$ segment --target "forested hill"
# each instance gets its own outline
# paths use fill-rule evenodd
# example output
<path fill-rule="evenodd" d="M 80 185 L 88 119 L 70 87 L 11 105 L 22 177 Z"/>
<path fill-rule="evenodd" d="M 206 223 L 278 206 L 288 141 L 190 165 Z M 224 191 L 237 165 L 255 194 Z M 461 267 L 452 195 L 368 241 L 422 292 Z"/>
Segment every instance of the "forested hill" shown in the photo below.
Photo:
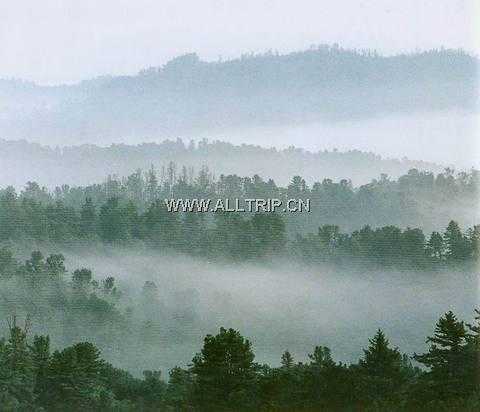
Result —
<path fill-rule="evenodd" d="M 478 171 L 462 172 L 455 174 L 449 169 L 437 175 L 413 169 L 394 181 L 384 175 L 365 185 L 356 188 L 346 179 L 336 182 L 327 178 L 309 185 L 301 176 L 293 176 L 289 184 L 284 186 L 277 186 L 273 180 L 256 175 L 252 177 L 243 177 L 236 175 L 222 175 L 215 179 L 205 166 L 196 173 L 191 168 L 179 167 L 173 163 L 159 173 L 153 168 L 143 172 L 139 170 L 128 176 L 121 178 L 110 176 L 104 181 L 86 186 L 71 186 L 59 183 L 52 192 L 31 181 L 19 192 L 10 186 L 0 190 L 0 241 L 7 232 L 17 232 L 34 233 L 33 237 L 39 240 L 58 232 L 61 237 L 72 238 L 79 228 L 79 209 L 84 206 L 93 207 L 92 216 L 105 207 L 119 213 L 113 225 L 119 232 L 137 237 L 143 230 L 132 229 L 129 222 L 137 222 L 137 218 L 159 202 L 161 207 L 154 210 L 167 219 L 169 227 L 176 226 L 177 217 L 175 213 L 162 214 L 165 210 L 164 199 L 214 199 L 230 199 L 233 205 L 236 199 L 309 199 L 312 203 L 310 213 L 281 213 L 285 219 L 286 231 L 291 235 L 310 232 L 321 225 L 337 225 L 343 230 L 355 231 L 366 225 L 374 227 L 397 225 L 402 228 L 418 227 L 428 231 L 437 231 L 444 228 L 451 220 L 456 220 L 462 227 L 476 225 L 480 220 L 478 205 L 480 184 Z M 241 220 L 234 218 L 240 233 L 246 230 Z"/>
<path fill-rule="evenodd" d="M 251 126 L 323 120 L 362 118 L 380 114 L 452 109 L 471 109 L 475 106 L 478 74 L 478 59 L 456 50 L 439 50 L 395 56 L 381 56 L 373 52 L 345 50 L 335 46 L 319 46 L 306 51 L 282 55 L 272 52 L 259 55 L 248 55 L 229 61 L 203 62 L 194 54 L 184 55 L 174 59 L 163 66 L 147 69 L 134 76 L 104 77 L 69 86 L 41 87 L 34 84 L 14 81 L 0 81 L 0 127 L 2 138 L 15 139 L 23 138 L 45 142 L 105 141 L 120 137 L 144 140 L 149 137 L 170 136 L 180 133 Z"/>
<path fill-rule="evenodd" d="M 274 179 L 278 184 L 287 185 L 293 175 L 301 175 L 309 184 L 327 178 L 335 180 L 348 179 L 356 186 L 367 183 L 383 174 L 396 178 L 406 173 L 411 169 L 426 170 L 436 173 L 444 171 L 442 166 L 420 161 L 388 159 L 374 154 L 355 150 L 346 152 L 328 151 L 311 152 L 292 147 L 284 150 L 268 149 L 253 145 L 235 145 L 219 141 L 210 142 L 203 140 L 197 143 L 185 143 L 181 140 L 135 145 L 113 145 L 106 147 L 88 145 L 54 148 L 24 141 L 6 141 L 0 139 L 0 186 L 12 185 L 18 188 L 22 187 L 29 181 L 34 180 L 40 184 L 52 188 L 59 184 L 84 185 L 103 180 L 109 174 L 123 176 L 131 174 L 136 169 L 148 170 L 152 165 L 159 171 L 173 161 L 179 166 L 193 167 L 197 172 L 204 166 L 208 166 L 213 174 L 236 174 L 242 176 L 251 176 L 255 174 Z"/>

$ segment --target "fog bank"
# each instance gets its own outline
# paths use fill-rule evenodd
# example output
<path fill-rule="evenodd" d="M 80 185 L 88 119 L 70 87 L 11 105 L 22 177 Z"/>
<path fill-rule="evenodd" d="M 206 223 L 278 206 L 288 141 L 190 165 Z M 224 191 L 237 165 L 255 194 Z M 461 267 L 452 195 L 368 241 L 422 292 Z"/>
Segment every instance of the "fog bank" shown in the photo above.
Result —
<path fill-rule="evenodd" d="M 366 346 L 370 337 L 381 327 L 394 345 L 409 354 L 425 349 L 425 333 L 431 333 L 436 320 L 448 310 L 454 311 L 460 318 L 471 319 L 474 307 L 479 303 L 478 274 L 454 273 L 336 273 L 331 270 L 311 267 L 295 267 L 285 262 L 270 266 L 250 265 L 225 265 L 194 260 L 186 257 L 156 256 L 141 251 L 105 249 L 101 250 L 67 253 L 67 263 L 72 268 L 85 266 L 93 269 L 101 277 L 112 275 L 118 279 L 120 288 L 126 291 L 134 301 L 145 280 L 154 281 L 158 288 L 159 302 L 158 317 L 164 319 L 160 341 L 154 344 L 154 351 L 133 351 L 128 358 L 112 360 L 128 369 L 169 368 L 177 364 L 186 365 L 200 348 L 204 334 L 216 332 L 220 326 L 237 328 L 244 335 L 252 339 L 258 362 L 279 363 L 281 353 L 287 348 L 300 362 L 318 344 L 330 346 L 336 359 L 344 361 L 355 361 L 361 354 L 358 349 Z"/>

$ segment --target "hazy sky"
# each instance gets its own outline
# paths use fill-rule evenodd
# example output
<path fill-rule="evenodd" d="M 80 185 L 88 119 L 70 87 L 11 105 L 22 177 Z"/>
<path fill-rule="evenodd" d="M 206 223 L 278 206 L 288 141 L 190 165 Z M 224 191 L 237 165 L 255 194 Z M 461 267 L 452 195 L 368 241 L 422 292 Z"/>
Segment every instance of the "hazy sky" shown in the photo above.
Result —
<path fill-rule="evenodd" d="M 370 48 L 386 53 L 391 53 L 443 46 L 456 48 L 461 47 L 473 52 L 478 51 L 478 33 L 474 28 L 474 16 L 479 14 L 478 0 L 366 0 L 362 1 L 346 0 L 325 1 L 315 0 L 54 0 L 0 0 L 0 78 L 10 77 L 21 78 L 47 84 L 76 81 L 104 74 L 133 74 L 145 67 L 161 65 L 176 55 L 194 51 L 204 59 L 232 58 L 246 52 L 274 49 L 283 52 L 307 48 L 313 44 L 338 42 L 343 47 Z"/>

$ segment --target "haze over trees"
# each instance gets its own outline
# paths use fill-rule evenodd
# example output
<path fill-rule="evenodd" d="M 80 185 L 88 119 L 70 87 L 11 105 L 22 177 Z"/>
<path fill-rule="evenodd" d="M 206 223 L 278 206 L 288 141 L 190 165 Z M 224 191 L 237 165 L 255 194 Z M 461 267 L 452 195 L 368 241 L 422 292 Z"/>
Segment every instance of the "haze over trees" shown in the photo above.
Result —
<path fill-rule="evenodd" d="M 229 311 L 239 312 L 242 324 L 256 331 L 272 357 L 272 344 L 279 339 L 279 323 L 289 331 L 282 338 L 299 346 L 318 313 L 309 311 L 307 290 L 320 287 L 314 300 L 324 300 L 322 319 L 345 280 L 364 301 L 368 288 L 381 302 L 386 292 L 371 285 L 386 277 L 398 295 L 408 284 L 416 293 L 434 293 L 435 298 L 427 312 L 438 312 L 437 306 L 451 301 L 440 301 L 441 288 L 459 291 L 462 304 L 470 305 L 477 300 L 461 290 L 475 284 L 479 253 L 479 226 L 464 229 L 455 221 L 428 234 L 420 229 L 379 224 L 383 209 L 390 218 L 397 202 L 399 217 L 411 222 L 418 211 L 406 207 L 411 201 L 426 198 L 451 205 L 453 214 L 461 202 L 472 202 L 478 195 L 478 172 L 454 174 L 450 169 L 438 175 L 413 169 L 396 181 L 383 177 L 357 189 L 347 181 L 335 183 L 327 179 L 310 187 L 300 176 L 293 177 L 288 187 L 277 187 L 273 181 L 229 175 L 214 179 L 206 167 L 195 173 L 172 163 L 159 175 L 153 168 L 144 173 L 139 171 L 123 179 L 111 177 L 101 184 L 80 187 L 58 186 L 52 193 L 31 181 L 18 195 L 12 187 L 0 190 L 0 242 L 7 247 L 0 248 L 0 314 L 7 318 L 13 314 L 28 320 L 26 328 L 19 328 L 14 317 L 0 346 L 0 403 L 9 410 L 62 410 L 67 406 L 79 410 L 228 410 L 237 411 L 344 410 L 476 410 L 478 406 L 478 324 L 466 325 L 449 312 L 440 319 L 426 349 L 404 355 L 390 343 L 383 330 L 376 333 L 358 361 L 336 362 L 328 346 L 315 346 L 306 361 L 297 361 L 287 345 L 276 366 L 255 362 L 254 346 L 233 328 L 206 335 L 202 351 L 193 357 L 191 365 L 172 367 L 167 381 L 165 370 L 144 368 L 170 362 L 167 348 L 175 347 L 175 359 L 187 362 L 193 342 L 220 319 L 229 319 Z M 313 197 L 328 207 L 313 215 L 317 223 L 294 221 L 288 213 L 170 213 L 161 198 L 170 197 Z M 246 308 L 236 281 L 251 283 L 253 267 L 263 273 L 253 278 L 262 295 L 283 281 L 283 267 L 289 258 L 295 265 L 287 275 L 300 294 L 305 313 L 278 313 L 279 319 L 271 318 L 272 307 L 262 308 L 264 296 L 248 299 Z M 89 266 L 68 267 L 63 253 L 88 253 L 104 247 L 107 255 L 116 251 L 133 263 L 130 278 L 119 282 L 109 268 L 102 280 Z M 171 254 L 195 260 L 195 265 L 182 267 L 210 291 L 202 305 L 198 290 L 189 279 L 179 290 L 174 265 L 157 260 Z M 374 217 L 375 226 L 364 225 L 346 234 L 334 222 L 351 220 L 341 211 L 358 213 L 357 223 Z M 21 263 L 11 250 L 22 255 L 33 244 L 55 251 L 45 256 L 36 249 Z M 418 319 L 426 317 L 410 314 L 416 327 L 405 325 L 395 336 L 418 333 Z M 301 270 L 318 271 L 313 283 L 302 292 L 300 284 L 306 281 Z M 236 280 L 225 275 L 231 263 L 249 265 L 236 274 Z M 158 259 L 146 264 L 135 257 L 135 248 Z M 212 284 L 233 283 L 231 292 L 212 290 Z M 200 267 L 219 276 L 214 282 L 198 272 Z M 270 266 L 276 277 L 270 281 L 263 271 Z M 94 256 L 96 267 L 112 258 Z M 166 274 L 160 282 L 156 273 L 161 268 Z M 258 318 L 259 311 L 268 316 L 263 324 Z M 283 295 L 282 307 L 293 303 Z M 335 317 L 346 317 L 337 306 Z M 338 296 L 355 301 L 354 294 Z M 113 257 L 121 268 L 126 262 Z M 344 354 L 346 343 L 338 344 Z M 212 308 L 214 298 L 220 308 Z"/>
<path fill-rule="evenodd" d="M 286 55 L 270 52 L 226 61 L 204 62 L 191 53 L 131 76 L 94 78 L 74 85 L 42 86 L 15 80 L 0 80 L 0 411 L 263 411 L 267 412 L 296 411 L 476 411 L 480 409 L 480 330 L 478 306 L 478 267 L 480 256 L 479 171 L 473 168 L 475 135 L 469 121 L 478 115 L 479 59 L 458 50 L 437 50 L 384 57 L 368 50 L 345 50 L 333 44 Z M 163 199 L 184 199 L 292 199 L 310 201 L 311 212 L 168 212 Z M 430 154 L 457 146 L 464 170 L 454 170 L 448 156 L 438 155 L 440 164 L 404 158 L 402 138 L 418 148 L 418 159 L 437 159 Z M 322 143 L 328 140 L 315 125 L 329 127 L 349 144 L 338 150 Z M 390 152 L 403 159 L 382 157 L 367 150 L 380 141 L 388 141 Z M 275 135 L 279 130 L 307 125 L 314 127 L 287 140 Z M 397 116 L 397 120 L 383 130 L 381 120 Z M 293 141 L 300 146 L 307 141 L 310 151 L 290 146 Z M 342 137 L 338 133 L 340 124 L 351 129 Z M 186 143 L 176 136 L 197 139 Z M 367 142 L 360 151 L 356 140 Z"/>
<path fill-rule="evenodd" d="M 206 131 L 236 129 L 246 126 L 277 125 L 318 121 L 363 118 L 392 113 L 428 112 L 434 110 L 475 110 L 478 79 L 478 59 L 458 50 L 437 50 L 392 56 L 381 56 L 372 51 L 345 50 L 337 46 L 322 45 L 305 51 L 281 55 L 274 52 L 256 55 L 246 55 L 230 61 L 203 62 L 194 54 L 181 56 L 158 68 L 146 69 L 135 76 L 103 77 L 68 86 L 41 87 L 30 83 L 4 80 L 0 82 L 0 105 L 2 109 L 0 120 L 1 137 L 59 144 L 86 142 L 101 143 L 128 139 L 135 142 Z"/>
<path fill-rule="evenodd" d="M 309 184 L 299 175 L 293 176 L 287 185 L 278 187 L 272 179 L 265 179 L 258 175 L 243 177 L 233 174 L 214 177 L 211 171 L 205 166 L 197 170 L 170 162 L 167 166 L 158 170 L 152 167 L 146 171 L 139 170 L 126 177 L 109 176 L 101 183 L 84 186 L 60 185 L 51 191 L 35 182 L 30 182 L 18 193 L 11 185 L 0 190 L 0 222 L 4 223 L 0 235 L 5 239 L 15 238 L 15 231 L 22 237 L 30 237 L 37 240 L 44 239 L 69 240 L 89 232 L 92 239 L 97 237 L 109 239 L 108 229 L 123 232 L 116 239 L 140 238 L 144 235 L 140 227 L 145 224 L 151 228 L 155 218 L 160 226 L 180 228 L 181 220 L 200 229 L 189 231 L 193 234 L 199 233 L 201 227 L 210 227 L 213 220 L 212 213 L 167 213 L 164 209 L 164 199 L 228 199 L 233 206 L 235 199 L 293 199 L 310 200 L 310 212 L 294 213 L 281 213 L 288 237 L 312 232 L 312 228 L 328 225 L 338 226 L 342 231 L 356 231 L 367 225 L 373 228 L 392 225 L 402 228 L 418 227 L 427 232 L 443 230 L 451 220 L 455 220 L 463 227 L 473 227 L 478 221 L 479 176 L 476 170 L 456 173 L 449 168 L 438 174 L 412 169 L 395 181 L 384 174 L 367 184 L 356 187 L 346 178 L 336 182 L 328 178 Z M 117 215 L 106 214 L 108 210 L 118 210 Z"/>
<path fill-rule="evenodd" d="M 414 168 L 438 173 L 443 171 L 444 167 L 438 164 L 417 160 L 385 158 L 370 152 L 329 150 L 309 151 L 293 146 L 286 149 L 267 148 L 256 145 L 236 145 L 222 141 L 210 141 L 203 139 L 197 142 L 191 141 L 187 143 L 180 139 L 164 141 L 160 143 L 144 143 L 137 145 L 114 144 L 107 147 L 92 145 L 53 147 L 23 141 L 14 141 L 2 140 L 0 135 L 0 145 L 1 161 L 0 186 L 12 185 L 18 188 L 33 179 L 41 185 L 53 188 L 60 183 L 71 185 L 85 185 L 101 181 L 108 175 L 125 176 L 138 169 L 148 170 L 153 166 L 159 174 L 163 168 L 167 169 L 170 162 L 176 163 L 179 169 L 176 173 L 181 173 L 181 166 L 194 169 L 196 173 L 203 167 L 208 166 L 214 175 L 235 174 L 242 176 L 252 176 L 256 174 L 274 179 L 278 184 L 287 185 L 293 175 L 301 175 L 310 183 L 328 178 L 333 180 L 350 179 L 354 185 L 365 184 L 383 174 L 396 178 Z"/>
<path fill-rule="evenodd" d="M 282 214 L 270 212 L 245 214 L 240 213 L 214 212 L 207 214 L 194 211 L 179 213 L 169 211 L 163 201 L 157 200 L 142 204 L 143 211 L 139 210 L 132 200 L 120 201 L 118 197 L 110 197 L 102 204 L 95 204 L 88 196 L 79 210 L 65 204 L 59 199 L 52 203 L 49 193 L 40 190 L 37 186 L 31 185 L 19 198 L 13 190 L 7 189 L 0 194 L 0 242 L 51 242 L 60 246 L 85 245 L 96 242 L 108 244 L 128 245 L 140 241 L 152 249 L 161 253 L 181 253 L 215 260 L 254 261 L 261 259 L 276 259 L 286 255 L 310 263 L 326 263 L 349 266 L 364 265 L 382 268 L 405 268 L 421 270 L 432 270 L 450 263 L 475 263 L 479 255 L 480 226 L 476 225 L 463 232 L 456 221 L 450 221 L 443 234 L 435 231 L 428 236 L 420 229 L 409 227 L 403 230 L 393 225 L 372 228 L 367 224 L 350 234 L 342 233 L 336 224 L 322 224 L 316 233 L 303 234 L 295 231 L 299 226 L 297 221 L 290 222 L 290 237 L 287 232 Z M 43 194 L 45 203 L 38 197 Z"/>
<path fill-rule="evenodd" d="M 141 379 L 104 361 L 99 350 L 90 342 L 79 342 L 60 350 L 53 350 L 48 336 L 28 336 L 28 328 L 20 328 L 13 317 L 7 338 L 0 341 L 0 402 L 4 410 L 61 410 L 65 409 L 95 411 L 183 411 L 291 411 L 350 410 L 360 408 L 367 411 L 475 411 L 480 406 L 478 372 L 480 356 L 478 315 L 475 325 L 466 324 L 449 311 L 438 320 L 433 336 L 426 338 L 430 345 L 427 352 L 412 357 L 428 370 L 413 366 L 410 357 L 391 345 L 383 331 L 379 329 L 369 342 L 358 362 L 348 365 L 334 361 L 329 347 L 315 346 L 307 363 L 296 362 L 287 349 L 281 357 L 281 366 L 277 367 L 256 363 L 252 343 L 236 330 L 221 328 L 216 335 L 207 334 L 200 352 L 195 355 L 189 368 L 176 367 L 170 370 L 168 382 L 163 379 L 160 371 L 145 370 Z"/>

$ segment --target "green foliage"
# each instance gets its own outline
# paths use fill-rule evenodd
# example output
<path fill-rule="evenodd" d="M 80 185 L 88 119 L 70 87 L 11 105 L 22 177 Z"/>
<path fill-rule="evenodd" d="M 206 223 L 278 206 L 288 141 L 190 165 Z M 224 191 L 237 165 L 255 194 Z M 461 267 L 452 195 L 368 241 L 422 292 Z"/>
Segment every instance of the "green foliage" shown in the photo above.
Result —
<path fill-rule="evenodd" d="M 14 317 L 9 325 L 10 329 L 10 335 L 7 341 L 0 344 L 0 405 L 4 403 L 12 410 L 25 410 L 33 406 L 35 397 L 34 392 L 35 384 L 33 359 L 28 347 L 26 330 L 22 330 L 16 323 L 16 319 Z"/>
<path fill-rule="evenodd" d="M 313 262 L 328 262 L 340 265 L 350 265 L 354 263 L 363 266 L 386 268 L 398 268 L 418 270 L 427 270 L 453 264 L 463 264 L 476 261 L 479 257 L 473 252 L 477 241 L 474 229 L 470 230 L 465 234 L 460 231 L 457 223 L 452 220 L 444 235 L 433 231 L 427 243 L 424 234 L 420 229 L 408 229 L 403 230 L 397 227 L 389 226 L 373 229 L 369 225 L 349 235 L 340 232 L 338 227 L 334 225 L 325 225 L 320 227 L 317 235 L 298 236 L 293 244 L 294 253 L 302 260 Z M 456 228 L 452 236 L 452 227 Z"/>
<path fill-rule="evenodd" d="M 208 170 L 204 169 L 195 181 L 189 180 L 186 169 L 176 181 L 176 166 L 172 163 L 167 171 L 170 176 L 162 186 L 155 181 L 152 169 L 148 175 L 148 182 L 144 182 L 141 173 L 137 172 L 122 182 L 109 178 L 105 185 L 73 189 L 64 186 L 54 201 L 49 198 L 50 194 L 31 182 L 19 197 L 10 187 L 0 192 L 0 217 L 9 216 L 17 223 L 14 228 L 5 220 L 5 229 L 0 235 L 0 240 L 16 241 L 22 239 L 53 242 L 59 245 L 100 241 L 108 244 L 141 242 L 159 252 L 178 252 L 209 259 L 241 261 L 273 259 L 285 255 L 311 263 L 324 263 L 385 269 L 389 268 L 421 270 L 431 270 L 442 266 L 471 264 L 479 259 L 479 226 L 462 231 L 458 222 L 451 220 L 443 234 L 436 230 L 427 237 L 421 229 L 391 225 L 379 226 L 377 222 L 389 220 L 374 218 L 375 228 L 367 224 L 349 234 L 342 232 L 337 222 L 347 226 L 354 217 L 350 213 L 367 212 L 381 208 L 391 219 L 409 209 L 409 201 L 404 196 L 420 196 L 419 190 L 439 191 L 438 202 L 450 196 L 450 192 L 477 191 L 478 175 L 476 171 L 454 178 L 450 170 L 437 176 L 413 170 L 393 183 L 384 176 L 378 181 L 355 190 L 345 181 L 336 184 L 327 179 L 309 189 L 301 176 L 295 176 L 286 189 L 278 188 L 273 181 L 264 182 L 259 176 L 244 179 L 234 175 L 222 176 L 217 183 L 211 179 Z M 313 205 L 312 213 L 257 212 L 253 213 L 208 212 L 169 212 L 162 198 L 189 198 L 255 198 L 268 197 L 286 199 L 292 196 L 298 199 L 310 198 Z M 79 210 L 65 204 L 78 200 L 75 204 L 85 201 Z M 317 233 L 312 233 L 312 227 L 327 219 L 331 222 L 319 225 Z M 29 270 L 33 282 L 36 263 L 32 261 Z M 144 192 L 149 188 L 155 187 L 155 194 Z M 362 217 L 367 222 L 371 220 L 368 214 Z M 400 204 L 401 210 L 394 211 Z"/>
<path fill-rule="evenodd" d="M 219 333 L 215 336 L 209 335 L 205 336 L 203 350 L 193 358 L 191 371 L 195 377 L 196 385 L 195 398 L 202 410 L 233 410 L 252 409 L 253 393 L 255 381 L 255 371 L 254 356 L 250 341 L 246 340 L 235 330 L 221 328 Z"/>
<path fill-rule="evenodd" d="M 185 370 L 179 367 L 174 367 L 169 374 L 169 379 L 167 389 L 165 395 L 165 403 L 175 411 L 180 411 L 191 410 L 193 407 L 192 403 L 194 394 L 194 380 L 191 371 Z"/>
<path fill-rule="evenodd" d="M 92 238 L 96 235 L 97 231 L 97 217 L 95 205 L 93 203 L 91 198 L 87 197 L 84 204 L 82 206 L 80 213 L 80 220 L 79 224 L 80 230 L 80 236 L 87 238 Z"/>
<path fill-rule="evenodd" d="M 180 174 L 172 161 L 157 179 L 155 169 L 150 169 L 144 177 L 139 170 L 122 180 L 110 175 L 104 183 L 81 187 L 60 186 L 51 193 L 31 181 L 19 195 L 11 186 L 0 190 L 0 241 L 25 239 L 48 240 L 58 243 L 82 242 L 100 239 L 108 243 L 141 239 L 161 248 L 172 248 L 198 254 L 206 254 L 208 248 L 202 248 L 203 240 L 212 236 L 212 213 L 167 213 L 163 200 L 172 198 L 225 199 L 310 199 L 311 209 L 310 213 L 283 213 L 280 209 L 278 215 L 269 222 L 251 220 L 251 214 L 243 214 L 252 224 L 252 230 L 260 229 L 260 236 L 264 235 L 264 226 L 283 231 L 286 238 L 293 237 L 297 234 L 304 235 L 326 225 L 339 227 L 350 232 L 358 231 L 362 226 L 379 227 L 415 227 L 421 225 L 424 230 L 437 231 L 448 223 L 452 216 L 457 216 L 462 226 L 471 225 L 471 214 L 465 219 L 463 209 L 475 210 L 480 187 L 478 171 L 454 174 L 448 169 L 438 175 L 413 169 L 395 181 L 383 175 L 379 180 L 354 188 L 349 180 L 343 179 L 338 182 L 327 179 L 308 186 L 302 177 L 296 175 L 286 187 L 278 187 L 272 179 L 266 181 L 257 175 L 248 178 L 235 175 L 221 175 L 216 181 L 207 168 L 202 168 L 196 177 L 185 166 Z M 436 235 L 432 253 L 437 257 L 441 253 L 462 258 L 462 240 L 451 226 L 444 245 Z M 421 234 L 413 232 L 409 234 L 415 243 L 422 243 Z M 466 239 L 471 243 L 476 239 L 473 230 Z M 238 220 L 237 229 L 247 230 Z M 283 223 L 273 221 L 281 219 Z"/>
<path fill-rule="evenodd" d="M 446 402 L 459 399 L 464 399 L 478 388 L 478 371 L 480 366 L 478 344 L 475 348 L 475 337 L 469 337 L 467 328 L 463 322 L 458 320 L 450 310 L 436 324 L 434 335 L 427 338 L 427 343 L 431 343 L 427 353 L 413 356 L 416 360 L 429 368 L 428 373 L 422 379 L 422 390 L 426 393 L 436 394 L 436 400 Z M 475 327 L 471 330 L 475 333 Z"/>
<path fill-rule="evenodd" d="M 358 397 L 363 404 L 392 405 L 399 402 L 405 385 L 414 373 L 412 367 L 396 348 L 390 348 L 388 340 L 382 331 L 378 330 L 374 337 L 369 342 L 369 347 L 364 350 L 364 355 L 355 369 L 358 375 L 356 392 Z"/>
<path fill-rule="evenodd" d="M 107 200 L 107 202 L 101 207 L 100 212 L 99 219 L 100 235 L 101 239 L 107 242 L 110 242 L 122 240 L 127 240 L 129 236 L 128 229 L 128 223 L 129 215 L 126 209 L 121 206 L 118 198 L 114 197 Z"/>
<path fill-rule="evenodd" d="M 100 406 L 103 402 L 105 396 L 105 392 L 102 387 L 102 380 L 101 373 L 103 365 L 98 349 L 90 343 L 86 342 L 76 344 L 61 351 L 55 351 L 52 355 L 48 371 L 48 396 L 47 407 L 63 408 L 70 407 L 74 409 L 88 408 L 93 409 Z"/>
<path fill-rule="evenodd" d="M 164 203 L 160 201 L 154 201 L 150 206 L 144 216 L 142 217 L 145 223 L 145 227 L 144 231 L 146 239 L 157 248 L 173 248 L 178 247 L 178 243 L 181 229 L 178 214 L 174 213 L 169 213 Z"/>
<path fill-rule="evenodd" d="M 463 234 L 457 222 L 453 221 L 450 221 L 444 235 L 446 248 L 446 256 L 448 260 L 455 261 L 460 261 L 468 257 L 472 254 L 472 245 L 471 241 L 467 236 Z"/>
<path fill-rule="evenodd" d="M 51 353 L 49 336 L 34 336 L 31 345 L 27 341 L 27 326 L 24 331 L 12 319 L 9 339 L 0 341 L 0 404 L 2 411 L 64 411 L 237 411 L 350 411 L 354 410 L 377 411 L 476 411 L 480 405 L 480 388 L 478 378 L 480 348 L 479 344 L 480 312 L 476 310 L 476 323 L 465 325 L 449 312 L 438 321 L 434 335 L 426 340 L 432 345 L 425 354 L 413 356 L 417 361 L 428 367 L 425 371 L 411 366 L 410 359 L 391 346 L 381 329 L 373 336 L 359 361 L 349 366 L 334 361 L 329 348 L 316 345 L 307 363 L 296 363 L 288 350 L 283 353 L 279 368 L 256 364 L 251 343 L 236 330 L 220 328 L 218 335 L 207 335 L 200 353 L 194 356 L 190 369 L 175 367 L 170 371 L 168 382 L 163 381 L 160 371 L 144 371 L 142 379 L 133 377 L 130 373 L 114 367 L 103 360 L 97 347 L 89 342 L 78 343 Z"/>

